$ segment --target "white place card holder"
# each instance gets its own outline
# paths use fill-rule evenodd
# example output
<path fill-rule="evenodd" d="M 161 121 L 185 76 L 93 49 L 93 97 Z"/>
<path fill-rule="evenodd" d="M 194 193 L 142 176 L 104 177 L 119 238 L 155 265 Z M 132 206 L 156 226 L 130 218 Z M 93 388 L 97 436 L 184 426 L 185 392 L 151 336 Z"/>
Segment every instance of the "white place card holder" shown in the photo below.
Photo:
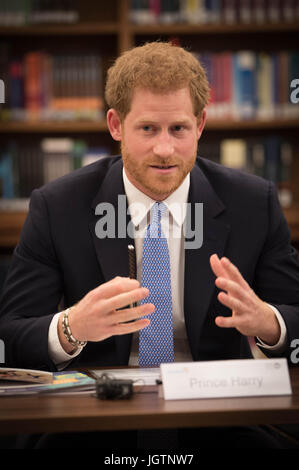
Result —
<path fill-rule="evenodd" d="M 163 386 L 164 398 L 167 400 L 229 397 L 291 395 L 292 393 L 287 360 L 283 358 L 275 359 L 251 359 L 177 363 L 161 364 L 161 375 Z"/>

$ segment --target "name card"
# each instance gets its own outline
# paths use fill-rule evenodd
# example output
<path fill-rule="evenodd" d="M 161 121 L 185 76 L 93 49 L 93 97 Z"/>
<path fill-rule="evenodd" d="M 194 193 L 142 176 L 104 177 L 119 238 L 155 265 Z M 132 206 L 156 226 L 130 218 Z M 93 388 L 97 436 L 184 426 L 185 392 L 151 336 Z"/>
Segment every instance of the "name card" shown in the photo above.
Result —
<path fill-rule="evenodd" d="M 209 398 L 257 396 L 292 395 L 287 359 L 282 358 L 276 359 L 257 359 L 231 360 L 181 363 L 160 364 L 164 396 L 165 400 Z"/>

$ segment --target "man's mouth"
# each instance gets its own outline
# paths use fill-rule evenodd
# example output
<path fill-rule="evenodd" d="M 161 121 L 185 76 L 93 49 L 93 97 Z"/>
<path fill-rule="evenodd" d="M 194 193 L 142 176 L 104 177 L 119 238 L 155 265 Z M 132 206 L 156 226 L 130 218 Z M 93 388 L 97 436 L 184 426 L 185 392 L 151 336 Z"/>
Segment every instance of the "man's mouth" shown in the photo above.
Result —
<path fill-rule="evenodd" d="M 168 169 L 176 167 L 178 165 L 150 165 L 151 167 L 161 169 Z"/>
<path fill-rule="evenodd" d="M 168 169 L 174 167 L 174 165 L 165 166 L 163 165 L 164 166 L 160 165 L 151 165 L 155 168 L 164 169 Z"/>
<path fill-rule="evenodd" d="M 171 175 L 176 171 L 177 167 L 177 165 L 150 165 L 151 170 L 157 175 Z"/>

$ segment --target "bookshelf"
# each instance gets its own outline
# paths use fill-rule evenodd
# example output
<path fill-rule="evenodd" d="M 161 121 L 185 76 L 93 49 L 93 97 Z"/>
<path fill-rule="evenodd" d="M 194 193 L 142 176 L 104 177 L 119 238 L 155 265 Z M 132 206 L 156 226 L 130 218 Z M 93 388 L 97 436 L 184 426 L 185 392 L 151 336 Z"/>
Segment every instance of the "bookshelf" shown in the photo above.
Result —
<path fill-rule="evenodd" d="M 106 71 L 114 58 L 132 46 L 156 39 L 176 41 L 195 52 L 208 51 L 215 53 L 226 51 L 236 52 L 240 50 L 247 50 L 271 54 L 281 50 L 299 50 L 299 13 L 292 14 L 283 10 L 283 18 L 272 12 L 271 17 L 257 20 L 225 22 L 221 20 L 195 24 L 180 20 L 150 23 L 142 19 L 142 24 L 132 22 L 131 0 L 110 0 L 108 4 L 104 1 L 78 0 L 71 3 L 78 14 L 78 21 L 70 23 L 36 23 L 12 24 L 1 20 L 1 7 L 0 11 L 0 43 L 8 44 L 9 58 L 22 57 L 28 52 L 41 50 L 53 55 L 60 53 L 68 54 L 70 49 L 81 54 L 98 52 L 102 60 L 102 80 L 104 84 Z M 259 138 L 279 134 L 285 139 L 291 142 L 293 150 L 293 159 L 290 186 L 293 192 L 293 201 L 290 207 L 285 207 L 285 214 L 289 224 L 293 241 L 299 248 L 299 143 L 298 138 L 299 114 L 289 117 L 268 117 L 260 120 L 255 117 L 244 120 L 211 117 L 208 121 L 202 139 L 214 141 L 226 138 Z M 26 120 L 7 119 L 0 121 L 0 146 L 5 146 L 7 142 L 13 140 L 20 144 L 33 145 L 48 137 L 84 138 L 89 145 L 107 145 L 113 154 L 119 149 L 111 142 L 104 117 L 105 109 L 103 115 L 97 119 L 87 120 L 40 119 Z M 10 250 L 16 245 L 27 211 L 18 209 L 14 211 L 1 210 L 0 215 L 0 249 Z"/>
<path fill-rule="evenodd" d="M 61 122 L 51 122 L 47 121 L 31 122 L 2 122 L 0 125 L 0 135 L 17 133 L 21 134 L 32 133 L 85 133 L 108 132 L 107 124 L 105 120 L 97 120 L 99 121 Z M 268 119 L 260 120 L 255 119 L 243 121 L 237 120 L 211 119 L 206 123 L 205 130 L 212 131 L 222 131 L 229 130 L 233 131 L 244 130 L 264 130 L 287 129 L 299 129 L 299 118 L 295 119 L 278 119 L 272 120 Z"/>

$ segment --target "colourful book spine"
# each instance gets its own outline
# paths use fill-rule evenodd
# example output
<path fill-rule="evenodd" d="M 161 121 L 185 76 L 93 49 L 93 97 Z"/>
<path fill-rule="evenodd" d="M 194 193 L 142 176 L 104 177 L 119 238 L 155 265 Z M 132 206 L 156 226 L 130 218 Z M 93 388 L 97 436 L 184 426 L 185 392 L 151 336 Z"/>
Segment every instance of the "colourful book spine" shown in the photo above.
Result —
<path fill-rule="evenodd" d="M 278 101 L 279 105 L 278 116 L 284 118 L 288 116 L 289 87 L 289 55 L 287 51 L 280 51 L 278 54 Z"/>
<path fill-rule="evenodd" d="M 272 85 L 273 87 L 272 78 L 272 67 L 270 55 L 265 53 L 259 53 L 257 61 L 258 62 L 257 69 L 257 92 L 258 102 L 257 117 L 261 119 L 272 119 L 274 114 L 272 98 L 273 96 Z"/>
<path fill-rule="evenodd" d="M 6 151 L 0 157 L 0 179 L 2 191 L 1 197 L 10 199 L 14 197 L 14 189 L 13 166 L 13 162 L 12 157 L 10 153 Z"/>
<path fill-rule="evenodd" d="M 42 103 L 41 71 L 41 54 L 37 52 L 31 52 L 25 55 L 24 65 L 25 69 L 25 106 L 27 113 L 27 117 L 29 120 L 34 119 L 39 119 Z"/>
<path fill-rule="evenodd" d="M 233 102 L 233 74 L 232 53 L 228 52 L 222 53 L 222 64 L 223 70 L 222 68 L 223 78 L 222 82 L 223 84 L 223 118 L 228 117 L 232 117 L 233 113 L 232 100 Z"/>
<path fill-rule="evenodd" d="M 24 81 L 23 66 L 22 61 L 16 60 L 11 62 L 9 66 L 9 70 L 10 84 L 9 83 L 10 91 L 10 102 L 9 104 L 12 111 L 16 110 L 20 110 L 24 109 Z M 13 117 L 17 117 L 15 114 Z"/>

